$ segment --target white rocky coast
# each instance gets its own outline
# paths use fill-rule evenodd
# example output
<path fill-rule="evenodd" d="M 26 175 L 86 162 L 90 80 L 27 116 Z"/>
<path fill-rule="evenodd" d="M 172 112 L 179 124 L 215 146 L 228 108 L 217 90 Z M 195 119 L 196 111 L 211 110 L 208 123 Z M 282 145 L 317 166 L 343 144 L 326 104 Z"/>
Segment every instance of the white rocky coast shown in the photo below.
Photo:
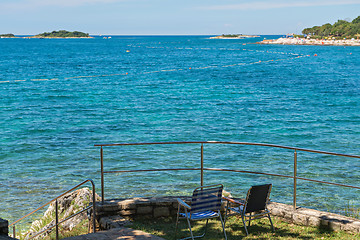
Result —
<path fill-rule="evenodd" d="M 344 40 L 328 39 L 324 40 L 324 39 L 320 40 L 316 39 L 296 38 L 281 38 L 277 39 L 271 40 L 266 40 L 266 39 L 260 42 L 257 43 L 262 44 L 271 44 L 292 45 L 321 45 L 350 46 L 360 46 L 360 40 L 358 39 L 342 39 Z"/>

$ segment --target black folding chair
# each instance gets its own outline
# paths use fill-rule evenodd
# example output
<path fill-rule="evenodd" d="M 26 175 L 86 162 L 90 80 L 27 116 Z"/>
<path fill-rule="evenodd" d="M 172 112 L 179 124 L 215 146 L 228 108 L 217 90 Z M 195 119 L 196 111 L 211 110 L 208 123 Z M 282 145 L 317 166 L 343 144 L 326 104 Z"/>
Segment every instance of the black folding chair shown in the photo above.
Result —
<path fill-rule="evenodd" d="M 228 217 L 234 215 L 240 215 L 242 219 L 246 233 L 248 236 L 248 231 L 246 226 L 246 222 L 248 222 L 248 226 L 250 226 L 251 221 L 257 219 L 267 217 L 269 220 L 273 231 L 275 231 L 270 215 L 270 211 L 266 208 L 269 201 L 270 194 L 272 186 L 272 184 L 267 184 L 263 185 L 252 186 L 248 191 L 246 199 L 244 202 L 239 201 L 226 197 L 222 198 L 227 201 L 225 217 L 225 224 Z"/>

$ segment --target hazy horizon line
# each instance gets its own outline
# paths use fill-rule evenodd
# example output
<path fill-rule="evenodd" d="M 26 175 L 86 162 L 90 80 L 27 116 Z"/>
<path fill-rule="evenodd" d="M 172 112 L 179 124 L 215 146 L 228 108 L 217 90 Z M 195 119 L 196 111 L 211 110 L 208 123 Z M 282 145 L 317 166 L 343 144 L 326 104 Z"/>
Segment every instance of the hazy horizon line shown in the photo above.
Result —
<path fill-rule="evenodd" d="M 213 34 L 110 34 L 112 33 L 106 34 L 93 34 L 89 33 L 90 36 L 220 36 L 224 34 L 230 34 L 249 35 L 267 36 L 278 35 L 288 35 L 283 33 L 281 34 L 251 34 L 235 33 L 231 33 Z M 42 33 L 38 33 L 36 34 L 14 34 L 16 36 L 33 36 Z M 14 33 L 0 33 L 0 35 L 5 34 L 12 34 Z"/>

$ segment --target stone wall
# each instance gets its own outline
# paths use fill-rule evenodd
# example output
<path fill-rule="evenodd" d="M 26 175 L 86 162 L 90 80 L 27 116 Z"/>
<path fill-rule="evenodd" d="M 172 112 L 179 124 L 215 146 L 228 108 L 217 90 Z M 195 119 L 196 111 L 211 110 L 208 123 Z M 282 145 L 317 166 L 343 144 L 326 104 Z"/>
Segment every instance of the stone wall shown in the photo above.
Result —
<path fill-rule="evenodd" d="M 0 218 L 0 235 L 4 235 L 7 236 L 8 234 L 8 221 Z"/>
<path fill-rule="evenodd" d="M 120 216 L 127 218 L 147 217 L 150 218 L 169 217 L 170 216 L 175 217 L 178 209 L 177 197 L 170 197 L 147 198 L 117 199 L 104 201 L 104 204 L 98 203 L 97 206 L 97 217 L 102 226 L 103 230 L 109 228 L 108 226 L 116 227 L 126 223 L 126 221 L 117 217 Z M 335 214 L 304 208 L 300 208 L 294 211 L 293 206 L 279 203 L 271 202 L 268 207 L 272 215 L 279 217 L 285 221 L 301 225 L 310 226 L 319 226 L 326 227 L 333 230 L 341 230 L 359 233 L 360 231 L 360 220 Z M 178 197 L 189 203 L 191 199 L 190 197 Z"/>
<path fill-rule="evenodd" d="M 360 219 L 357 219 L 340 215 L 327 212 L 324 212 L 312 209 L 303 208 L 299 208 L 294 211 L 293 206 L 280 203 L 271 202 L 268 207 L 272 215 L 279 217 L 285 221 L 288 222 L 306 226 L 319 226 L 327 228 L 333 230 L 340 230 L 353 232 L 360 233 Z"/>
<path fill-rule="evenodd" d="M 126 217 L 132 218 L 141 217 L 156 218 L 163 217 L 175 216 L 178 208 L 177 197 L 161 197 L 157 198 L 143 198 L 121 199 L 116 199 L 104 201 L 105 204 L 97 203 L 97 217 L 100 218 L 104 216 L 108 216 L 119 215 Z M 180 197 L 180 198 L 189 202 L 191 198 L 185 197 Z"/>

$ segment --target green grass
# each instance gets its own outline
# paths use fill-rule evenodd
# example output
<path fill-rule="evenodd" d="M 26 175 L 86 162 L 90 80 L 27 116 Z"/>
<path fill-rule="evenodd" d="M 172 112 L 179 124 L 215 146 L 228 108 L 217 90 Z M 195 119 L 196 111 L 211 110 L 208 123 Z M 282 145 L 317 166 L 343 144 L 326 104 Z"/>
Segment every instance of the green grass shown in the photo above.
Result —
<path fill-rule="evenodd" d="M 70 232 L 68 231 L 63 230 L 61 226 L 59 226 L 59 239 L 65 238 L 68 237 L 81 235 L 89 233 L 88 232 L 88 220 L 84 220 L 81 222 L 75 227 Z M 53 228 L 51 234 L 41 239 L 46 240 L 55 240 L 56 238 L 56 232 L 55 228 Z"/>
<path fill-rule="evenodd" d="M 242 218 L 232 217 L 228 219 L 226 226 L 226 231 L 228 240 L 243 239 L 303 239 L 305 240 L 310 239 L 360 239 L 360 234 L 341 231 L 333 231 L 316 227 L 309 227 L 292 224 L 281 221 L 279 218 L 273 217 L 275 232 L 271 232 L 270 224 L 267 219 L 254 220 L 248 229 L 249 233 L 247 237 L 241 220 Z M 180 221 L 177 237 L 176 239 L 174 235 L 175 227 L 175 220 L 168 218 L 167 219 L 155 220 L 143 220 L 139 219 L 135 220 L 131 228 L 144 231 L 161 237 L 165 239 L 172 240 L 190 236 L 186 221 L 184 220 Z M 224 239 L 221 224 L 218 219 L 209 220 L 206 236 L 203 239 L 209 240 Z M 205 226 L 205 221 L 192 222 L 194 235 L 198 235 L 202 234 Z"/>
<path fill-rule="evenodd" d="M 89 220 L 86 219 L 86 220 L 81 221 L 78 225 L 73 228 L 72 231 L 64 230 L 60 224 L 59 226 L 59 239 L 65 238 L 68 237 L 81 235 L 89 233 L 88 232 Z M 51 229 L 51 233 L 45 237 L 38 237 L 41 238 L 43 240 L 55 240 L 56 238 L 56 229 L 55 227 Z M 25 238 L 25 236 L 20 236 L 20 240 L 24 240 Z M 19 237 L 18 234 L 17 237 Z"/>
<path fill-rule="evenodd" d="M 83 220 L 82 222 L 78 224 L 75 228 L 72 229 L 72 231 L 64 231 L 60 226 L 59 231 L 59 239 L 61 239 L 67 237 L 76 236 L 86 234 L 88 233 L 88 226 L 89 221 L 87 220 Z M 54 231 L 46 238 L 43 240 L 55 240 L 56 238 L 56 233 L 54 228 Z"/>
<path fill-rule="evenodd" d="M 242 224 L 241 218 L 234 217 L 230 217 L 226 224 L 226 231 L 228 240 L 243 239 L 301 239 L 305 240 L 316 239 L 338 239 L 351 240 L 360 239 L 360 234 L 341 231 L 333 231 L 322 228 L 301 226 L 284 222 L 276 217 L 272 217 L 275 229 L 275 233 L 271 231 L 270 224 L 267 219 L 254 220 L 248 230 L 250 235 L 246 236 L 244 228 Z M 156 235 L 168 240 L 173 240 L 190 236 L 186 220 L 180 220 L 177 236 L 175 239 L 175 220 L 171 218 L 164 218 L 162 219 L 135 219 L 130 227 L 131 228 L 139 230 Z M 218 219 L 209 220 L 206 236 L 201 239 L 211 240 L 224 239 L 221 224 Z M 60 226 L 59 233 L 60 239 L 67 237 L 80 235 L 88 233 L 88 220 L 84 220 L 70 232 L 66 232 Z M 194 235 L 198 235 L 202 234 L 205 226 L 205 221 L 192 222 Z M 52 240 L 56 239 L 55 234 L 55 227 L 51 234 L 43 239 L 46 240 Z"/>

